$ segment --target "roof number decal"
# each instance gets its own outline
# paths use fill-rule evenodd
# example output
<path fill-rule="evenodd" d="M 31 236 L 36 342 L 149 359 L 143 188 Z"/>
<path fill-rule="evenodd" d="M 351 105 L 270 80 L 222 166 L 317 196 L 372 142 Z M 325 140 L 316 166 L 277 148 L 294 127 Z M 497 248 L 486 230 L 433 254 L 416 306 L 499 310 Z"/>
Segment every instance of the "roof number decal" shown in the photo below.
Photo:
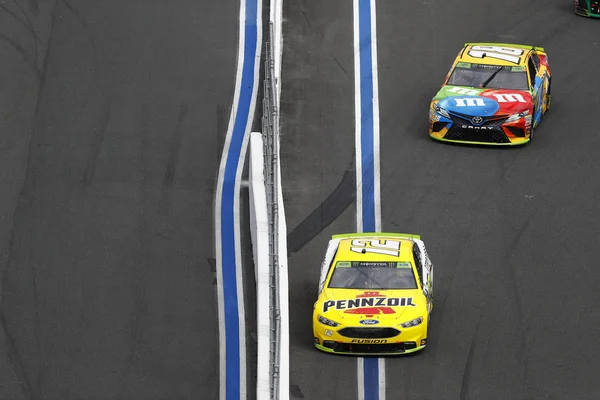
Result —
<path fill-rule="evenodd" d="M 520 64 L 522 55 L 525 52 L 521 49 L 496 46 L 472 46 L 468 53 L 471 57 L 476 58 L 481 58 L 488 57 L 506 61 L 516 64 Z"/>
<path fill-rule="evenodd" d="M 351 251 L 359 253 L 373 253 L 392 256 L 399 257 L 400 242 L 395 240 L 376 240 L 354 239 L 351 243 Z"/>

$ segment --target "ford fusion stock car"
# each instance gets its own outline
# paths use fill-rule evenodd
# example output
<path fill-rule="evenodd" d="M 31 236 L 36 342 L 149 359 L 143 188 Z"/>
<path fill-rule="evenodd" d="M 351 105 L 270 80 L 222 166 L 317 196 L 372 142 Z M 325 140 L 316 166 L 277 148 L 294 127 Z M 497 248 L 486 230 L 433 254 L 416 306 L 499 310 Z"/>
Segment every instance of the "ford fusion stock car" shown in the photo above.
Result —
<path fill-rule="evenodd" d="M 534 131 L 543 116 L 550 107 L 551 93 L 551 74 L 546 53 L 543 48 L 523 45 L 491 43 L 467 43 L 459 53 L 448 73 L 442 87 L 431 101 L 429 113 L 429 134 L 431 138 L 443 141 L 475 144 L 496 145 L 515 145 L 527 143 L 533 138 Z"/>
<path fill-rule="evenodd" d="M 426 346 L 429 320 L 433 305 L 433 267 L 423 242 L 418 235 L 389 233 L 337 234 L 330 240 L 322 266 L 320 278 L 318 299 L 314 305 L 313 325 L 314 343 L 317 349 L 330 353 L 368 355 L 387 355 L 409 353 L 421 350 Z"/>
<path fill-rule="evenodd" d="M 574 0 L 575 12 L 578 16 L 579 15 L 586 17 L 600 18 L 600 0 Z"/>

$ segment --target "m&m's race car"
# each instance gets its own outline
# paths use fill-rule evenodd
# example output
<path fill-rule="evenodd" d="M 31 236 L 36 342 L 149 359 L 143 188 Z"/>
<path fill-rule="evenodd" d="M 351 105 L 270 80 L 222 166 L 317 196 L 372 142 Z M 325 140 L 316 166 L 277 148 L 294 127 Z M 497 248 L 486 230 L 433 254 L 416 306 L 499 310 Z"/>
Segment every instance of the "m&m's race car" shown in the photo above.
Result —
<path fill-rule="evenodd" d="M 411 353 L 422 349 L 426 346 L 430 313 L 433 306 L 433 267 L 423 243 L 418 235 L 386 233 L 337 234 L 330 240 L 322 266 L 319 287 L 319 295 L 314 307 L 313 323 L 314 343 L 317 349 L 330 353 L 368 355 L 385 355 Z"/>
<path fill-rule="evenodd" d="M 441 88 L 431 101 L 429 113 L 429 134 L 431 138 L 442 141 L 476 144 L 495 145 L 515 145 L 527 143 L 533 138 L 534 131 L 543 116 L 550 107 L 551 93 L 551 75 L 547 55 L 542 47 L 510 44 L 484 43 L 467 43 L 457 56 Z"/>

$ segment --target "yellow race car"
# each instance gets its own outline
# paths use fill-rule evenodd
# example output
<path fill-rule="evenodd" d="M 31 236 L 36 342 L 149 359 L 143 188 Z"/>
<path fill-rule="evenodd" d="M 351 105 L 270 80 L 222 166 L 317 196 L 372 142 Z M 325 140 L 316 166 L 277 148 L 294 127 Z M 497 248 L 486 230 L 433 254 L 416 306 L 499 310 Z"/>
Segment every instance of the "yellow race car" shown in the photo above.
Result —
<path fill-rule="evenodd" d="M 424 244 L 419 235 L 392 233 L 359 233 L 334 235 L 329 243 L 321 270 L 318 299 L 314 306 L 313 321 L 314 343 L 317 349 L 331 353 L 365 355 L 388 355 L 410 353 L 423 349 L 426 345 L 429 321 L 433 305 L 433 265 L 428 255 Z"/>

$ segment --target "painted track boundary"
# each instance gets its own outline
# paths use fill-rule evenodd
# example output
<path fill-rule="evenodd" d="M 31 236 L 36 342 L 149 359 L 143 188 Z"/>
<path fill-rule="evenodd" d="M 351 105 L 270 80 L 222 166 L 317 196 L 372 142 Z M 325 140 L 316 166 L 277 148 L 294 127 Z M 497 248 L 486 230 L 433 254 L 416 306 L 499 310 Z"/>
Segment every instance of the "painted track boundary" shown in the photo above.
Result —
<path fill-rule="evenodd" d="M 356 128 L 355 132 L 357 201 L 356 218 L 357 232 L 381 232 L 380 182 L 379 123 L 376 25 L 376 9 L 375 0 L 354 0 L 354 56 L 355 78 L 355 108 Z M 357 361 L 358 400 L 385 400 L 385 360 L 381 358 L 361 357 Z"/>
<path fill-rule="evenodd" d="M 219 352 L 220 356 L 219 377 L 219 399 L 224 400 L 235 400 L 246 398 L 246 334 L 242 274 L 239 200 L 240 182 L 256 101 L 262 40 L 262 0 L 240 0 L 238 58 L 235 89 L 227 133 L 220 162 L 215 201 L 215 249 L 217 273 L 217 291 L 219 315 Z"/>

